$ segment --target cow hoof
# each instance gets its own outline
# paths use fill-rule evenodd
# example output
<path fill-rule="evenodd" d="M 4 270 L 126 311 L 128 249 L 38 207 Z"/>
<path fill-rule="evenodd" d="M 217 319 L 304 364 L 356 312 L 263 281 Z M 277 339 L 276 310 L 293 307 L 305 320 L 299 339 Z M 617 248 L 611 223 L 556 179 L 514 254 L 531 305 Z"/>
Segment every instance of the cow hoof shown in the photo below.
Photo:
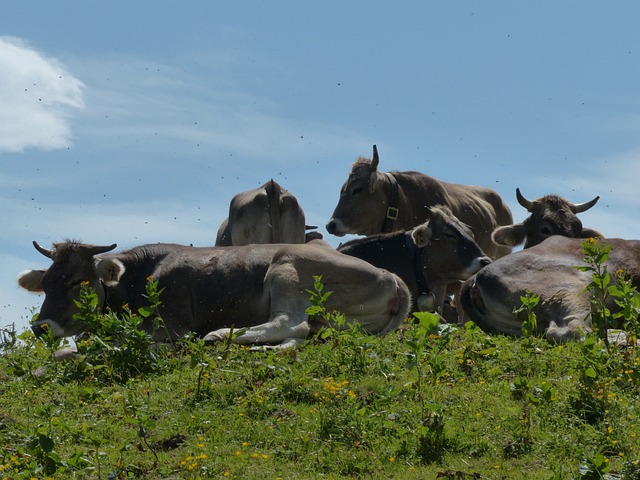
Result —
<path fill-rule="evenodd" d="M 216 332 L 211 332 L 202 338 L 205 343 L 216 343 L 221 341 L 225 338 L 224 335 L 222 335 Z"/>

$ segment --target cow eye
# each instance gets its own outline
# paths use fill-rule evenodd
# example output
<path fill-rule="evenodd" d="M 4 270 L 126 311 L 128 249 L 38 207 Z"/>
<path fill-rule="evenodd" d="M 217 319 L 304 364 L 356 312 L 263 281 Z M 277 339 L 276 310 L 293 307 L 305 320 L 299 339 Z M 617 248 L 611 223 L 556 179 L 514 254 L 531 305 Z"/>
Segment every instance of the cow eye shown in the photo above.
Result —
<path fill-rule="evenodd" d="M 82 282 L 81 278 L 76 280 L 70 281 L 69 284 L 68 288 L 76 288 L 80 286 Z"/>
<path fill-rule="evenodd" d="M 362 188 L 361 187 L 357 187 L 353 189 L 352 194 L 353 195 L 358 195 L 362 192 Z"/>
<path fill-rule="evenodd" d="M 448 240 L 455 240 L 457 237 L 454 231 L 449 229 L 445 229 L 443 232 L 443 236 Z"/>
<path fill-rule="evenodd" d="M 552 232 L 550 228 L 548 227 L 544 227 L 542 228 L 541 229 L 541 233 L 546 236 L 551 236 L 552 234 Z"/>

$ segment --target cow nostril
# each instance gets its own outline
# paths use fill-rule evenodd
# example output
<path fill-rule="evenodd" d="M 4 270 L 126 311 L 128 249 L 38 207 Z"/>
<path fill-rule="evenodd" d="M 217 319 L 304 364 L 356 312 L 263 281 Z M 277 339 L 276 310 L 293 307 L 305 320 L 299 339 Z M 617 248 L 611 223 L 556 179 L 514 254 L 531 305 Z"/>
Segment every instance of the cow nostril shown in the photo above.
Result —
<path fill-rule="evenodd" d="M 31 328 L 32 331 L 36 337 L 37 338 L 39 338 L 45 333 L 48 326 L 47 324 L 40 324 L 36 325 L 32 325 Z"/>
<path fill-rule="evenodd" d="M 488 257 L 485 257 L 481 258 L 481 263 L 483 267 L 488 265 L 492 263 L 492 260 Z"/>
<path fill-rule="evenodd" d="M 331 221 L 327 223 L 326 228 L 329 233 L 332 234 L 334 233 L 336 228 L 336 223 L 333 221 Z"/>

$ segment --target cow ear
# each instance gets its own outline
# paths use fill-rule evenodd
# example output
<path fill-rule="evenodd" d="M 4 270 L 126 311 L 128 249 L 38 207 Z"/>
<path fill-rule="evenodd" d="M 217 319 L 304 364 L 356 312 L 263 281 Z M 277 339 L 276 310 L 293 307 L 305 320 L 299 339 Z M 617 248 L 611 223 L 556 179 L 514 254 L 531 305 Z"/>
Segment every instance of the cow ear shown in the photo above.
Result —
<path fill-rule="evenodd" d="M 596 230 L 588 228 L 583 228 L 581 234 L 580 233 L 580 238 L 604 238 L 603 234 Z"/>
<path fill-rule="evenodd" d="M 42 279 L 47 270 L 28 270 L 19 274 L 18 278 L 18 282 L 19 286 L 31 292 L 39 293 L 43 292 L 42 283 Z"/>
<path fill-rule="evenodd" d="M 111 286 L 115 284 L 119 281 L 125 270 L 125 268 L 121 261 L 114 259 L 104 259 L 96 258 L 96 269 L 98 276 L 106 285 Z"/>
<path fill-rule="evenodd" d="M 429 221 L 416 227 L 411 231 L 411 237 L 415 245 L 420 248 L 424 247 L 428 245 L 432 236 L 432 230 L 429 225 Z"/>
<path fill-rule="evenodd" d="M 526 233 L 523 224 L 515 224 L 513 225 L 500 227 L 494 230 L 492 234 L 492 241 L 498 245 L 513 247 L 523 243 L 526 237 Z"/>

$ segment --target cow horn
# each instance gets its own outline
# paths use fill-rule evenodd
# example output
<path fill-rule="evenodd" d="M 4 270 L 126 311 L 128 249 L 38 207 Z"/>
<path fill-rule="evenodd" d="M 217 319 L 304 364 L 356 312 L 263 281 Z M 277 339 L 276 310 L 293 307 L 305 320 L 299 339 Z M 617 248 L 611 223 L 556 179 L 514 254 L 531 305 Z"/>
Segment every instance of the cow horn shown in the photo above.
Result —
<path fill-rule="evenodd" d="M 580 213 L 585 211 L 589 209 L 595 205 L 599 199 L 601 197 L 597 196 L 595 198 L 590 201 L 579 204 L 572 204 L 572 206 L 571 210 L 575 213 Z"/>
<path fill-rule="evenodd" d="M 108 252 L 116 248 L 117 244 L 113 243 L 115 244 L 113 244 L 109 246 L 92 246 L 89 250 L 92 256 L 93 255 L 97 255 L 99 254 Z"/>
<path fill-rule="evenodd" d="M 373 145 L 373 158 L 371 164 L 374 172 L 375 170 L 376 172 L 379 161 L 379 157 L 377 147 L 376 145 Z"/>
<path fill-rule="evenodd" d="M 516 188 L 516 196 L 519 204 L 529 211 L 530 213 L 532 206 L 533 208 L 533 202 L 525 198 L 521 193 L 519 189 L 520 188 Z"/>
<path fill-rule="evenodd" d="M 52 259 L 52 251 L 45 248 L 41 246 L 35 241 L 32 242 L 37 251 L 41 253 L 43 255 L 51 259 Z"/>

